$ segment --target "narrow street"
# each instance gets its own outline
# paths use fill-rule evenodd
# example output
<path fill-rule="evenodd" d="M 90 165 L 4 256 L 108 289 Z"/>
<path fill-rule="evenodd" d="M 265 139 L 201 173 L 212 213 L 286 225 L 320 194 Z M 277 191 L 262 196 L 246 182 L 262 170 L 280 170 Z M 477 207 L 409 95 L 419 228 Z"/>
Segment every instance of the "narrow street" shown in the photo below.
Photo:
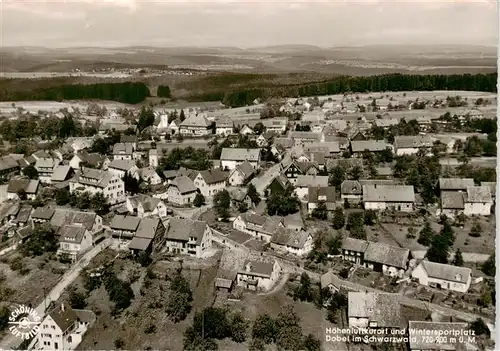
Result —
<path fill-rule="evenodd" d="M 45 298 L 35 309 L 39 316 L 44 317 L 45 315 L 45 310 L 46 306 L 49 306 L 52 301 L 57 301 L 64 291 L 67 289 L 94 257 L 110 245 L 110 239 L 106 239 L 99 243 L 76 262 L 73 265 L 61 278 L 60 280 L 48 294 Z M 0 343 L 0 350 L 17 349 L 23 340 L 9 333 Z"/>

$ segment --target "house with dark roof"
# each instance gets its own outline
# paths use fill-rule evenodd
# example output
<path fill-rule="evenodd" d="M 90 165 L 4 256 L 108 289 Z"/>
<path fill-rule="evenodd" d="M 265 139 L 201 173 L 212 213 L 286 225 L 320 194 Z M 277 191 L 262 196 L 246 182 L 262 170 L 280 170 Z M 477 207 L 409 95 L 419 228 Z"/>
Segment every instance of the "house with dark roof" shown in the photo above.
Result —
<path fill-rule="evenodd" d="M 473 178 L 439 178 L 438 183 L 438 185 L 440 192 L 447 192 L 451 191 L 458 192 L 465 192 L 469 186 L 475 186 Z"/>
<path fill-rule="evenodd" d="M 372 153 L 381 152 L 387 149 L 392 149 L 391 145 L 387 143 L 383 140 L 360 140 L 358 141 L 351 141 L 350 146 L 352 154 L 356 157 L 362 157 L 364 151 L 367 150 Z"/>
<path fill-rule="evenodd" d="M 202 113 L 190 113 L 184 121 L 180 123 L 179 129 L 179 133 L 183 135 L 190 136 L 203 136 L 208 135 L 212 132 L 210 128 L 211 122 L 207 119 L 206 114 Z"/>
<path fill-rule="evenodd" d="M 2 156 L 4 157 L 0 157 L 0 175 L 4 175 L 12 173 L 19 171 L 20 167 L 20 165 L 18 161 L 12 157 L 10 156 Z M 34 161 L 33 163 L 37 161 L 33 160 Z"/>
<path fill-rule="evenodd" d="M 60 160 L 56 158 L 49 157 L 47 158 L 41 158 L 37 159 L 34 167 L 37 169 L 38 175 L 39 180 L 43 183 L 49 184 L 56 168 L 60 164 Z"/>
<path fill-rule="evenodd" d="M 298 175 L 295 182 L 295 193 L 301 201 L 306 202 L 309 200 L 307 198 L 310 187 L 328 187 L 328 182 L 329 176 L 311 175 Z"/>
<path fill-rule="evenodd" d="M 139 226 L 141 220 L 142 219 L 134 216 L 115 215 L 112 219 L 109 227 L 111 231 L 112 237 L 121 239 L 122 240 L 129 240 L 133 238 Z"/>
<path fill-rule="evenodd" d="M 293 186 L 287 178 L 287 177 L 282 174 L 279 174 L 275 176 L 264 190 L 264 194 L 265 193 L 267 192 L 267 196 L 278 193 L 282 193 L 286 191 L 288 188 L 293 187 Z"/>
<path fill-rule="evenodd" d="M 318 204 L 323 203 L 325 204 L 329 219 L 332 215 L 332 214 L 336 207 L 336 198 L 335 187 L 326 186 L 314 186 L 308 188 L 307 203 L 307 208 L 310 215 L 318 205 Z"/>
<path fill-rule="evenodd" d="M 227 136 L 233 134 L 234 127 L 234 123 L 232 119 L 226 116 L 223 116 L 215 120 L 216 128 L 216 134 L 218 135 Z"/>
<path fill-rule="evenodd" d="M 422 285 L 464 293 L 468 291 L 472 281 L 472 272 L 470 268 L 456 266 L 452 265 L 433 262 L 424 259 L 411 273 L 411 277 Z"/>
<path fill-rule="evenodd" d="M 441 213 L 449 217 L 453 218 L 458 215 L 463 213 L 467 216 L 477 215 L 488 216 L 492 214 L 491 211 L 493 204 L 493 200 L 491 194 L 491 188 L 488 186 L 468 186 L 465 192 L 461 191 L 441 191 Z"/>
<path fill-rule="evenodd" d="M 58 207 L 54 209 L 49 221 L 50 225 L 55 229 L 56 233 L 58 233 L 60 229 L 66 225 L 75 224 L 80 224 L 90 232 L 93 238 L 94 242 L 99 238 L 99 234 L 102 234 L 103 228 L 102 217 L 98 215 L 94 212 L 84 211 L 80 211 L 75 209 L 71 209 L 67 208 Z"/>
<path fill-rule="evenodd" d="M 78 223 L 79 224 L 71 224 L 63 226 L 58 232 L 59 236 L 59 248 L 57 252 L 58 255 L 68 255 L 71 260 L 74 261 L 78 258 L 76 257 L 92 247 L 93 240 L 92 235 L 83 225 Z"/>
<path fill-rule="evenodd" d="M 51 184 L 55 184 L 63 182 L 69 179 L 74 173 L 73 169 L 68 165 L 59 165 L 54 168 L 54 169 L 50 182 Z"/>
<path fill-rule="evenodd" d="M 365 209 L 376 210 L 384 210 L 388 209 L 405 212 L 412 212 L 414 209 L 415 199 L 415 195 L 413 186 L 401 185 L 380 185 L 375 184 L 371 185 L 363 185 L 363 203 Z"/>
<path fill-rule="evenodd" d="M 167 193 L 167 197 L 169 202 L 177 205 L 189 205 L 193 203 L 195 197 L 198 192 L 198 190 L 194 183 L 189 177 L 185 176 L 179 176 L 172 180 L 168 186 Z"/>
<path fill-rule="evenodd" d="M 220 169 L 217 168 L 208 170 L 193 172 L 193 174 L 190 178 L 193 180 L 194 184 L 200 192 L 204 197 L 211 197 L 220 191 L 226 188 L 227 184 L 228 173 Z"/>
<path fill-rule="evenodd" d="M 166 232 L 166 251 L 176 254 L 180 254 L 193 256 L 199 258 L 203 257 L 206 251 L 212 247 L 212 230 L 205 222 L 192 220 L 187 218 L 173 217 L 166 222 L 167 231 Z"/>
<path fill-rule="evenodd" d="M 282 270 L 281 266 L 276 259 L 272 261 L 246 260 L 241 270 L 238 271 L 236 278 L 237 285 L 253 291 L 261 290 L 266 291 L 270 290 L 276 283 Z"/>
<path fill-rule="evenodd" d="M 301 162 L 289 156 L 285 156 L 280 163 L 280 167 L 282 174 L 284 174 L 291 184 L 295 184 L 298 176 L 313 176 L 319 174 L 319 168 L 316 162 Z"/>
<path fill-rule="evenodd" d="M 87 153 L 86 151 L 77 152 L 70 161 L 69 164 L 73 170 L 79 170 L 83 166 L 106 169 L 110 161 L 107 157 L 98 153 Z"/>
<path fill-rule="evenodd" d="M 152 185 L 156 185 L 161 184 L 162 180 L 161 178 L 156 171 L 155 167 L 151 166 L 147 166 L 149 167 L 140 168 L 138 171 L 139 178 L 143 181 Z"/>
<path fill-rule="evenodd" d="M 221 163 L 221 168 L 224 170 L 232 170 L 236 168 L 236 166 L 246 161 L 251 164 L 253 168 L 258 168 L 260 163 L 261 155 L 260 149 L 229 148 L 223 148 L 222 150 L 220 159 Z"/>
<path fill-rule="evenodd" d="M 228 180 L 229 185 L 236 186 L 247 184 L 255 173 L 256 171 L 249 162 L 245 161 L 237 166 L 229 175 Z"/>
<path fill-rule="evenodd" d="M 349 261 L 363 266 L 392 277 L 403 277 L 408 267 L 408 263 L 411 257 L 410 249 L 401 248 L 384 244 L 347 237 L 343 240 L 342 247 L 342 256 L 343 260 Z"/>
<path fill-rule="evenodd" d="M 166 228 L 162 221 L 158 218 L 142 218 L 134 235 L 128 245 L 128 248 L 135 254 L 142 252 L 155 253 L 160 251 L 166 243 Z"/>
<path fill-rule="evenodd" d="M 115 159 L 109 163 L 108 167 L 108 171 L 122 179 L 126 174 L 138 180 L 139 180 L 139 170 L 134 160 L 128 159 Z"/>
<path fill-rule="evenodd" d="M 89 310 L 84 310 L 74 309 L 64 303 L 62 303 L 47 314 L 38 327 L 38 333 L 36 337 L 39 349 L 48 351 L 61 350 L 76 350 L 82 339 L 89 327 L 95 322 L 96 318 L 95 314 Z"/>
<path fill-rule="evenodd" d="M 163 200 L 148 195 L 142 194 L 127 197 L 126 204 L 127 209 L 130 214 L 138 216 L 140 218 L 153 216 L 157 216 L 161 218 L 166 217 L 167 213 L 167 208 Z"/>
<path fill-rule="evenodd" d="M 279 227 L 284 227 L 284 225 L 281 221 L 277 221 L 268 216 L 264 216 L 258 215 L 254 213 L 247 212 L 239 215 L 233 222 L 233 228 L 242 232 L 252 235 L 258 239 L 266 242 L 270 242 L 273 235 Z"/>
<path fill-rule="evenodd" d="M 238 210 L 242 208 L 243 207 L 247 209 L 252 209 L 254 208 L 254 204 L 252 200 L 248 194 L 248 190 L 249 189 L 241 187 L 243 188 L 238 188 L 230 190 L 229 189 L 229 193 L 231 200 L 231 204 L 234 208 Z"/>
<path fill-rule="evenodd" d="M 7 188 L 7 198 L 10 200 L 17 200 L 21 197 L 25 195 L 27 200 L 34 200 L 37 194 L 40 187 L 40 180 L 33 180 L 25 178 L 13 178 L 15 179 L 10 179 Z"/>
<path fill-rule="evenodd" d="M 401 329 L 404 325 L 404 321 L 401 314 L 401 308 L 400 295 L 393 293 L 359 292 L 348 292 L 348 323 L 350 328 L 369 328 L 374 329 L 378 328 Z"/>
<path fill-rule="evenodd" d="M 291 229 L 280 227 L 272 236 L 270 243 L 270 247 L 275 251 L 280 252 L 285 254 L 289 253 L 300 257 L 304 256 L 311 252 L 313 247 L 313 238 L 311 233 L 302 230 L 298 231 Z"/>

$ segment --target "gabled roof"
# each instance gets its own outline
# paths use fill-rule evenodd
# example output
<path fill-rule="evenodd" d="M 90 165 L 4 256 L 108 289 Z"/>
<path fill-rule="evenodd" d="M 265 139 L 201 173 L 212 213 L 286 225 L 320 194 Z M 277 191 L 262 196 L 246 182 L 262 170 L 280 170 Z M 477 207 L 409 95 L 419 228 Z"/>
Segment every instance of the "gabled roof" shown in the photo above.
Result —
<path fill-rule="evenodd" d="M 293 248 L 298 249 L 303 249 L 306 242 L 310 234 L 304 231 L 298 231 L 290 229 L 283 228 L 279 228 L 273 235 L 271 242 L 275 244 Z"/>
<path fill-rule="evenodd" d="M 130 143 L 115 143 L 113 147 L 113 154 L 116 155 L 122 155 L 120 154 L 127 155 L 131 155 L 133 152 L 133 145 Z"/>
<path fill-rule="evenodd" d="M 138 139 L 136 135 L 128 135 L 122 134 L 120 137 L 120 143 L 137 143 Z"/>
<path fill-rule="evenodd" d="M 352 152 L 362 152 L 366 150 L 368 150 L 371 152 L 375 152 L 382 151 L 388 148 L 390 148 L 390 144 L 387 143 L 383 140 L 361 140 L 359 141 L 351 141 L 351 146 Z"/>
<path fill-rule="evenodd" d="M 51 178 L 51 181 L 56 181 L 54 182 L 62 181 L 66 180 L 71 169 L 71 167 L 67 165 L 59 165 L 55 167 Z"/>
<path fill-rule="evenodd" d="M 395 136 L 393 145 L 395 149 L 408 148 L 433 147 L 432 139 L 428 136 L 424 135 L 417 135 L 415 136 Z"/>
<path fill-rule="evenodd" d="M 344 180 L 341 184 L 341 194 L 346 195 L 362 195 L 363 191 L 361 184 L 356 180 Z"/>
<path fill-rule="evenodd" d="M 115 215 L 111 221 L 110 226 L 111 229 L 119 230 L 136 231 L 138 227 L 141 220 L 140 218 L 131 216 Z"/>
<path fill-rule="evenodd" d="M 470 186 L 474 186 L 474 180 L 471 178 L 439 178 L 438 183 L 439 183 L 439 187 L 441 191 L 446 190 L 464 190 L 464 191 Z"/>
<path fill-rule="evenodd" d="M 441 205 L 442 209 L 455 209 L 459 210 L 460 209 L 464 210 L 464 193 L 455 191 L 442 191 L 441 194 Z"/>
<path fill-rule="evenodd" d="M 70 328 L 77 320 L 77 315 L 73 309 L 69 305 L 65 304 L 61 304 L 51 312 L 49 314 L 50 316 L 59 327 L 63 333 Z"/>
<path fill-rule="evenodd" d="M 415 195 L 413 186 L 401 185 L 363 185 L 363 202 L 415 202 Z"/>
<path fill-rule="evenodd" d="M 168 222 L 166 236 L 167 240 L 185 241 L 189 241 L 189 238 L 196 238 L 196 244 L 200 245 L 204 235 L 206 227 L 206 223 L 201 221 L 197 221 L 185 218 L 173 217 Z"/>
<path fill-rule="evenodd" d="M 116 159 L 112 161 L 111 161 L 108 167 L 111 168 L 127 172 L 135 166 L 136 166 L 135 161 L 131 160 L 126 160 Z"/>
<path fill-rule="evenodd" d="M 186 176 L 179 176 L 172 180 L 169 186 L 170 187 L 176 187 L 179 191 L 181 194 L 185 194 L 190 193 L 197 191 L 197 189 L 192 180 Z"/>
<path fill-rule="evenodd" d="M 280 226 L 280 222 L 274 220 L 267 216 L 263 216 L 252 213 L 246 212 L 239 216 L 245 223 L 248 229 L 260 232 L 268 235 L 272 235 Z"/>
<path fill-rule="evenodd" d="M 400 294 L 365 292 L 348 292 L 348 317 L 364 318 L 368 318 L 369 322 L 376 322 L 378 327 L 400 327 L 402 322 L 400 312 L 401 314 Z"/>
<path fill-rule="evenodd" d="M 467 199 L 466 201 L 470 203 L 491 203 L 492 199 L 490 191 L 490 187 L 486 186 L 471 186 L 467 187 Z"/>
<path fill-rule="evenodd" d="M 269 277 L 272 275 L 274 267 L 274 263 L 262 261 L 252 260 L 246 260 L 244 263 L 243 270 L 240 270 L 238 273 L 257 276 L 262 277 Z"/>
<path fill-rule="evenodd" d="M 206 184 L 212 184 L 219 183 L 223 182 L 227 180 L 228 174 L 222 170 L 217 168 L 218 169 L 214 169 L 201 171 L 199 173 L 202 177 L 204 180 Z"/>
<path fill-rule="evenodd" d="M 208 128 L 210 125 L 210 123 L 204 114 L 197 114 L 199 115 L 193 114 L 189 114 L 186 119 L 182 122 L 180 123 L 180 127 L 189 127 Z"/>
<path fill-rule="evenodd" d="M 311 140 L 320 141 L 321 139 L 322 134 L 320 133 L 311 132 L 297 131 L 290 131 L 288 136 L 291 138 L 302 140 L 301 139 L 307 140 Z"/>
<path fill-rule="evenodd" d="M 55 210 L 54 208 L 49 206 L 44 206 L 46 207 L 39 207 L 34 210 L 31 216 L 33 218 L 45 220 L 50 220 L 55 212 Z"/>
<path fill-rule="evenodd" d="M 107 171 L 100 170 L 89 168 L 84 168 L 78 171 L 73 181 L 81 184 L 105 188 L 108 186 L 109 182 L 113 177 L 114 175 Z"/>
<path fill-rule="evenodd" d="M 349 237 L 343 239 L 342 244 L 342 249 L 356 252 L 360 252 L 364 253 L 366 250 L 368 246 L 368 242 L 364 240 L 357 239 Z"/>
<path fill-rule="evenodd" d="M 247 180 L 255 171 L 254 167 L 247 161 L 244 161 L 244 162 L 240 164 L 236 167 L 234 171 L 239 171 L 242 176 L 244 180 Z"/>
<path fill-rule="evenodd" d="M 427 260 L 423 260 L 420 264 L 426 272 L 429 277 L 453 282 L 466 283 L 473 272 L 470 268 L 454 266 L 454 265 L 445 264 L 433 262 Z"/>
<path fill-rule="evenodd" d="M 24 190 L 26 194 L 36 194 L 39 184 L 39 180 L 32 180 L 24 178 L 22 179 L 12 179 L 10 180 L 7 188 L 7 192 L 10 193 L 16 193 L 22 190 Z"/>
<path fill-rule="evenodd" d="M 302 187 L 327 187 L 328 185 L 328 176 L 305 175 L 298 175 L 296 179 L 296 181 L 295 185 L 297 188 Z"/>
<path fill-rule="evenodd" d="M 255 149 L 233 148 L 223 148 L 222 150 L 220 159 L 223 160 L 239 161 L 243 161 L 248 160 L 246 161 L 254 162 L 259 161 L 260 157 L 260 149 Z"/>
<path fill-rule="evenodd" d="M 408 260 L 410 254 L 410 250 L 408 249 L 383 244 L 375 242 L 368 242 L 368 246 L 364 253 L 364 260 L 367 261 L 384 264 L 390 266 L 400 268 L 406 268 L 406 264 Z"/>
<path fill-rule="evenodd" d="M 153 239 L 159 226 L 163 224 L 162 223 L 159 218 L 142 218 L 138 227 L 136 233 L 134 237 L 149 239 Z"/>
<path fill-rule="evenodd" d="M 328 271 L 328 272 L 322 275 L 320 279 L 321 289 L 325 288 L 329 286 L 330 285 L 332 285 L 338 289 L 339 289 L 341 285 L 341 281 L 340 278 L 331 271 Z"/>
<path fill-rule="evenodd" d="M 139 194 L 135 196 L 133 196 L 128 198 L 129 201 L 133 207 L 133 208 L 137 208 L 140 203 L 142 207 L 147 212 L 153 211 L 158 205 L 161 201 L 161 199 L 153 197 L 148 195 L 143 194 Z"/>
<path fill-rule="evenodd" d="M 335 187 L 328 186 L 326 187 L 309 187 L 308 190 L 308 202 L 311 203 L 317 203 L 320 201 L 324 201 L 327 205 L 327 209 L 332 211 L 335 207 L 336 194 L 335 193 Z M 328 208 L 330 203 L 334 204 L 333 208 Z M 325 199 L 319 200 L 319 199 L 326 196 L 326 201 Z"/>
<path fill-rule="evenodd" d="M 97 166 L 105 160 L 106 156 L 102 155 L 98 153 L 88 153 L 84 151 L 80 152 L 79 151 L 76 155 L 81 161 L 86 162 L 90 165 L 95 166 Z"/>
<path fill-rule="evenodd" d="M 79 211 L 74 209 L 62 208 L 55 208 L 54 213 L 50 219 L 50 225 L 57 228 L 60 228 L 68 224 L 80 224 L 88 230 L 91 231 L 97 216 L 96 212 L 91 212 Z"/>
<path fill-rule="evenodd" d="M 80 225 L 66 225 L 60 229 L 59 234 L 59 242 L 76 243 L 81 243 L 84 237 L 86 232 L 86 228 L 84 226 Z"/>
<path fill-rule="evenodd" d="M 12 157 L 8 156 L 4 156 L 0 158 L 0 171 L 3 171 L 12 169 L 19 168 L 19 163 Z"/>

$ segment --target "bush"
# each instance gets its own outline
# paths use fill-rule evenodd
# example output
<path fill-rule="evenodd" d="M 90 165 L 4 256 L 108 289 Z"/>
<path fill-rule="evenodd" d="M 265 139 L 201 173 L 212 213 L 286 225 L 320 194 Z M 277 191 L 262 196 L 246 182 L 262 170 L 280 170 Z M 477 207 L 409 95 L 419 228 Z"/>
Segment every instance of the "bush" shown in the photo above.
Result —
<path fill-rule="evenodd" d="M 120 338 L 116 339 L 115 338 L 114 345 L 117 349 L 121 349 L 125 344 L 123 340 Z"/>

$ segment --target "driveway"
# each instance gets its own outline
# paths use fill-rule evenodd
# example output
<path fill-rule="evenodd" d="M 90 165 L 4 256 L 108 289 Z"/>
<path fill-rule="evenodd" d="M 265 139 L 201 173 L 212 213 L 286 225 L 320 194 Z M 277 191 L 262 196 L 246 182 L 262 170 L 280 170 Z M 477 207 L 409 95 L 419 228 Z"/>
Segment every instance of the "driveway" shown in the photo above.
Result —
<path fill-rule="evenodd" d="M 48 294 L 45 298 L 35 309 L 39 316 L 45 316 L 45 306 L 49 306 L 51 301 L 57 301 L 68 286 L 79 276 L 81 272 L 89 263 L 93 258 L 103 250 L 108 247 L 110 243 L 110 239 L 106 239 L 98 244 L 89 251 L 68 270 L 52 290 Z M 17 349 L 23 340 L 9 333 L 0 343 L 0 350 Z"/>

